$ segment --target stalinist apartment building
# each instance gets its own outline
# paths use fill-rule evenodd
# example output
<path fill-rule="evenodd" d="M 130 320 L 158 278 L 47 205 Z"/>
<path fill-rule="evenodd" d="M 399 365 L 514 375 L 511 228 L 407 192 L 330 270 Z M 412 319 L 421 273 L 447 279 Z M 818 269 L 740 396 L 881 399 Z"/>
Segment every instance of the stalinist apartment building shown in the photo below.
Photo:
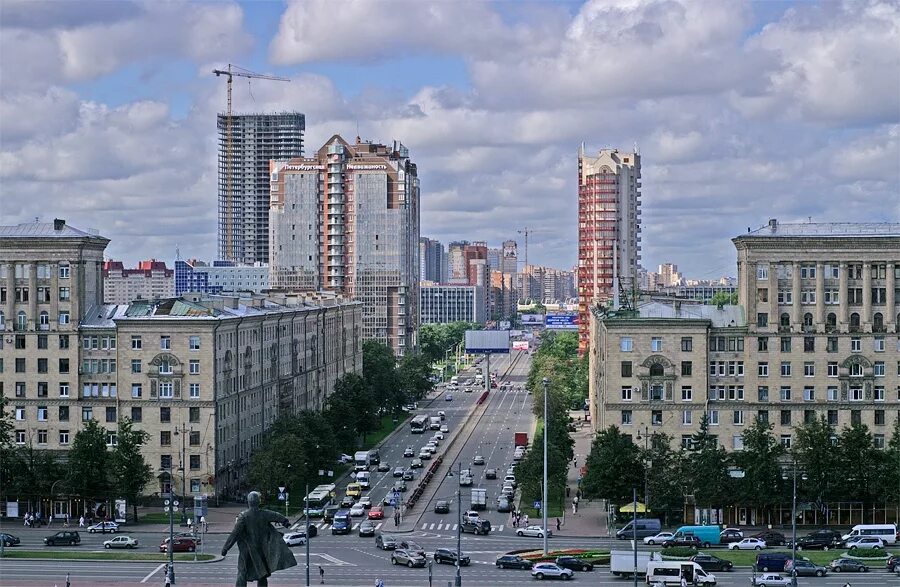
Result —
<path fill-rule="evenodd" d="M 338 377 L 362 371 L 361 304 L 323 293 L 300 296 L 213 296 L 194 294 L 158 300 L 140 300 L 127 304 L 103 304 L 102 262 L 108 239 L 78 230 L 59 221 L 0 227 L 0 326 L 0 391 L 13 417 L 14 443 L 50 451 L 67 451 L 83 424 L 94 419 L 107 429 L 107 445 L 114 448 L 118 420 L 127 417 L 150 436 L 142 451 L 156 478 L 144 492 L 184 491 L 196 495 L 233 495 L 242 490 L 251 455 L 277 416 L 322 408 Z M 59 501 L 56 514 L 64 514 L 67 502 Z"/>
<path fill-rule="evenodd" d="M 399 357 L 415 348 L 419 317 L 419 184 L 416 165 L 410 159 L 408 149 L 397 141 L 390 146 L 357 140 L 352 144 L 335 134 L 310 158 L 271 161 L 270 251 L 270 287 L 284 291 L 325 290 L 345 296 L 363 303 L 363 337 L 388 343 Z"/>
<path fill-rule="evenodd" d="M 743 448 L 742 431 L 756 416 L 770 422 L 782 445 L 791 446 L 796 425 L 822 416 L 838 430 L 856 421 L 869 427 L 879 448 L 886 446 L 900 411 L 900 224 L 811 223 L 782 225 L 773 219 L 767 226 L 732 239 L 738 256 L 739 305 L 718 307 L 687 302 L 644 302 L 632 311 L 592 308 L 590 370 L 590 405 L 595 429 L 615 425 L 633 435 L 664 431 L 686 446 L 705 412 L 720 443 L 731 451 Z"/>

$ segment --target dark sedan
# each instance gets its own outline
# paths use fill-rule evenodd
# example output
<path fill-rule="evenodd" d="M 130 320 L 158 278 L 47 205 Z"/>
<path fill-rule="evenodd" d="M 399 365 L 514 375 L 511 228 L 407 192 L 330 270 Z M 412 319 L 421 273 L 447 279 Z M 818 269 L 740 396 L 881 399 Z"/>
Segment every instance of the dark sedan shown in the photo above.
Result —
<path fill-rule="evenodd" d="M 455 565 L 457 558 L 457 554 L 455 550 L 444 548 L 439 548 L 434 553 L 433 559 L 435 563 L 441 564 L 445 563 Z M 469 566 L 471 561 L 469 556 L 462 554 L 460 558 L 460 566 Z"/>
<path fill-rule="evenodd" d="M 447 514 L 450 510 L 450 506 L 448 501 L 444 500 L 440 500 L 435 503 L 434 510 L 435 513 L 443 514 Z"/>
<path fill-rule="evenodd" d="M 687 547 L 700 548 L 702 544 L 701 540 L 698 537 L 691 535 L 670 539 L 663 542 L 663 548 L 680 547 Z"/>
<path fill-rule="evenodd" d="M 504 555 L 497 558 L 495 562 L 496 566 L 502 569 L 511 568 L 530 570 L 534 566 L 532 562 L 517 555 Z"/>
<path fill-rule="evenodd" d="M 7 533 L 0 533 L 0 539 L 4 546 L 15 546 L 20 544 L 20 539 L 17 537 Z"/>
<path fill-rule="evenodd" d="M 744 538 L 743 532 L 737 529 L 732 528 L 728 528 L 720 533 L 720 542 L 723 544 L 728 544 L 738 542 Z"/>
<path fill-rule="evenodd" d="M 704 571 L 731 571 L 733 567 L 732 561 L 722 559 L 713 555 L 703 553 L 692 556 L 690 560 L 697 563 Z"/>
<path fill-rule="evenodd" d="M 556 558 L 555 562 L 558 566 L 575 571 L 585 571 L 583 572 L 593 571 L 593 565 L 576 557 L 568 556 L 562 556 Z"/>
<path fill-rule="evenodd" d="M 868 572 L 868 568 L 861 560 L 849 558 L 839 558 L 829 563 L 829 568 L 834 572 Z"/>
<path fill-rule="evenodd" d="M 889 557 L 886 563 L 886 567 L 888 571 L 892 571 L 895 572 L 900 573 L 900 555 L 894 555 Z"/>
<path fill-rule="evenodd" d="M 779 532 L 770 530 L 766 530 L 753 535 L 752 537 L 760 539 L 764 541 L 768 547 L 777 546 L 782 546 L 786 544 L 785 536 Z"/>

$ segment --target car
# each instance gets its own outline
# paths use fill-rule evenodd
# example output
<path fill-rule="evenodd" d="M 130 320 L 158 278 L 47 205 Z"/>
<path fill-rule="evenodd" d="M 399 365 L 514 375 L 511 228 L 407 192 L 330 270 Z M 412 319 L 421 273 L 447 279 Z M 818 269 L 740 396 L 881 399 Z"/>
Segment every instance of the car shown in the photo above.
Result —
<path fill-rule="evenodd" d="M 543 538 L 545 533 L 544 528 L 539 525 L 530 525 L 525 528 L 519 529 L 516 532 L 517 535 L 521 537 L 525 536 L 528 537 L 536 537 Z M 547 536 L 552 536 L 552 531 L 548 529 L 546 532 Z"/>
<path fill-rule="evenodd" d="M 535 578 L 539 580 L 547 578 L 558 578 L 564 580 L 573 579 L 574 573 L 571 569 L 561 567 L 554 563 L 542 562 L 535 564 L 532 568 L 531 575 Z"/>
<path fill-rule="evenodd" d="M 895 572 L 900 573 L 900 555 L 894 555 L 890 556 L 886 562 L 886 567 L 889 572 Z"/>
<path fill-rule="evenodd" d="M 362 504 L 358 503 L 353 505 L 350 509 L 350 517 L 360 517 L 366 515 L 366 507 Z"/>
<path fill-rule="evenodd" d="M 362 495 L 362 486 L 358 483 L 349 483 L 346 488 L 346 495 L 355 499 Z"/>
<path fill-rule="evenodd" d="M 504 484 L 509 484 L 513 486 L 514 487 L 517 485 L 515 475 L 513 474 L 507 474 L 504 479 Z"/>
<path fill-rule="evenodd" d="M 2 541 L 3 546 L 9 547 L 12 546 L 16 546 L 20 544 L 20 539 L 17 537 L 7 533 L 0 533 L 0 541 Z"/>
<path fill-rule="evenodd" d="M 349 509 L 355 504 L 355 500 L 350 496 L 344 496 L 339 503 L 340 509 Z"/>
<path fill-rule="evenodd" d="M 705 571 L 731 571 L 733 568 L 733 561 L 722 559 L 716 556 L 704 553 L 699 553 L 693 556 L 688 560 L 695 562 Z"/>
<path fill-rule="evenodd" d="M 512 503 L 508 498 L 504 496 L 500 496 L 497 500 L 497 507 L 496 511 L 501 513 L 510 512 L 512 509 Z"/>
<path fill-rule="evenodd" d="M 460 533 L 472 533 L 476 535 L 486 535 L 490 533 L 492 528 L 490 522 L 487 520 L 479 519 L 471 520 L 473 519 L 464 518 L 460 527 Z"/>
<path fill-rule="evenodd" d="M 114 522 L 107 521 L 105 522 L 101 522 L 88 527 L 87 529 L 89 533 L 101 533 L 103 532 L 116 533 L 118 529 L 118 525 Z"/>
<path fill-rule="evenodd" d="M 692 535 L 674 537 L 674 536 L 662 543 L 663 548 L 682 547 L 695 548 L 699 548 L 702 546 L 702 542 L 699 537 Z"/>
<path fill-rule="evenodd" d="M 429 449 L 425 448 L 422 448 L 419 453 L 418 455 L 418 459 L 423 460 L 430 460 L 432 455 L 432 454 Z"/>
<path fill-rule="evenodd" d="M 449 433 L 449 427 L 446 425 L 441 425 L 440 429 L 439 430 L 440 432 L 445 434 Z"/>
<path fill-rule="evenodd" d="M 854 536 L 846 541 L 846 547 L 851 551 L 858 549 L 872 549 L 876 550 L 883 549 L 885 545 L 881 538 L 874 536 Z"/>
<path fill-rule="evenodd" d="M 128 536 L 117 536 L 116 538 L 102 542 L 105 549 L 120 548 L 132 549 L 138 547 L 138 540 L 132 538 Z"/>
<path fill-rule="evenodd" d="M 348 463 L 353 462 L 353 458 L 351 455 L 345 454 L 341 454 L 338 460 L 339 463 L 344 464 Z"/>
<path fill-rule="evenodd" d="M 424 449 L 427 450 L 433 455 L 437 452 L 437 444 L 432 441 L 430 441 L 425 445 Z"/>
<path fill-rule="evenodd" d="M 378 464 L 377 469 L 378 472 L 386 472 L 390 470 L 390 466 L 387 462 L 382 462 Z"/>
<path fill-rule="evenodd" d="M 374 536 L 376 529 L 376 524 L 370 520 L 363 520 L 359 525 L 359 536 Z"/>
<path fill-rule="evenodd" d="M 782 552 L 771 552 L 767 553 L 761 553 L 756 556 L 755 569 L 764 573 L 769 572 L 780 572 L 784 570 L 786 564 L 791 558 L 790 554 Z"/>
<path fill-rule="evenodd" d="M 483 465 L 485 464 L 485 460 L 483 456 L 481 455 L 476 455 L 473 459 L 473 464 L 476 465 Z"/>
<path fill-rule="evenodd" d="M 373 520 L 379 520 L 384 519 L 384 510 L 383 506 L 373 506 L 368 513 L 368 519 Z"/>
<path fill-rule="evenodd" d="M 797 576 L 811 576 L 822 577 L 827 574 L 827 568 L 821 565 L 817 565 L 806 559 L 798 559 L 795 561 L 787 561 L 785 568 L 786 571 Z"/>
<path fill-rule="evenodd" d="M 462 486 L 472 486 L 473 484 L 473 477 L 470 475 L 461 475 L 459 478 L 459 485 Z"/>
<path fill-rule="evenodd" d="M 497 567 L 502 569 L 513 568 L 530 570 L 533 564 L 532 562 L 518 555 L 502 555 L 496 559 L 495 564 Z"/>
<path fill-rule="evenodd" d="M 738 542 L 744 538 L 743 532 L 736 528 L 725 528 L 720 534 L 720 544 L 728 544 Z"/>
<path fill-rule="evenodd" d="M 426 566 L 427 562 L 426 558 L 422 555 L 414 552 L 399 548 L 393 551 L 390 559 L 392 565 L 404 565 L 410 568 Z"/>
<path fill-rule="evenodd" d="M 190 532 L 181 532 L 174 534 L 174 538 L 185 538 L 193 540 L 197 545 L 201 544 L 202 540 L 200 535 Z"/>
<path fill-rule="evenodd" d="M 448 564 L 455 565 L 457 560 L 457 553 L 455 550 L 446 548 L 439 548 L 434 551 L 433 559 L 435 563 L 442 564 L 446 563 Z M 460 566 L 469 566 L 471 561 L 469 556 L 461 554 L 459 558 Z"/>
<path fill-rule="evenodd" d="M 371 496 L 367 495 L 363 496 L 361 496 L 359 501 L 358 503 L 363 505 L 364 508 L 368 509 L 372 507 L 372 505 Z"/>
<path fill-rule="evenodd" d="M 195 541 L 187 538 L 174 538 L 173 543 L 173 552 L 194 552 L 197 546 Z M 160 543 L 159 548 L 159 552 L 167 552 L 169 543 L 169 539 L 167 538 Z"/>
<path fill-rule="evenodd" d="M 402 478 L 405 481 L 410 481 L 414 480 L 415 476 L 415 472 L 413 468 L 409 468 L 404 471 Z"/>
<path fill-rule="evenodd" d="M 767 546 L 765 542 L 757 538 L 745 538 L 737 542 L 732 543 L 727 546 L 731 550 L 758 550 L 765 549 Z"/>
<path fill-rule="evenodd" d="M 485 479 L 497 479 L 497 473 L 496 469 L 490 468 L 489 469 L 485 469 L 484 475 Z"/>
<path fill-rule="evenodd" d="M 306 544 L 306 532 L 288 532 L 283 534 L 283 541 L 289 546 L 302 546 Z"/>
<path fill-rule="evenodd" d="M 422 459 L 420 458 L 414 458 L 410 463 L 410 468 L 414 469 L 423 467 Z"/>
<path fill-rule="evenodd" d="M 376 547 L 382 550 L 393 550 L 397 548 L 397 539 L 392 535 L 381 534 L 377 534 L 375 539 L 375 543 Z"/>
<path fill-rule="evenodd" d="M 792 582 L 791 578 L 779 574 L 769 573 L 765 573 L 761 575 L 751 578 L 751 585 L 755 587 L 769 587 L 790 586 Z"/>
<path fill-rule="evenodd" d="M 425 553 L 424 549 L 417 543 L 413 541 L 409 540 L 401 540 L 399 544 L 398 543 L 398 548 L 401 549 L 416 553 L 424 557 Z"/>
<path fill-rule="evenodd" d="M 434 513 L 442 514 L 446 514 L 450 512 L 450 506 L 448 501 L 444 500 L 439 500 L 435 502 L 434 509 Z"/>
<path fill-rule="evenodd" d="M 768 547 L 777 546 L 782 546 L 786 544 L 785 536 L 781 533 L 773 530 L 765 530 L 751 536 L 757 538 L 765 542 Z"/>
<path fill-rule="evenodd" d="M 594 567 L 592 564 L 579 558 L 571 556 L 561 556 L 556 558 L 555 564 L 563 568 L 578 571 L 588 572 L 593 571 Z"/>
<path fill-rule="evenodd" d="M 393 471 L 393 476 L 396 477 L 402 477 L 405 470 L 404 467 L 395 467 Z"/>
<path fill-rule="evenodd" d="M 403 452 L 404 457 L 414 457 L 415 453 L 413 448 L 409 446 L 405 448 L 404 453 Z"/>
<path fill-rule="evenodd" d="M 480 512 L 473 510 L 468 510 L 463 514 L 464 521 L 471 521 L 473 522 L 481 520 Z"/>
<path fill-rule="evenodd" d="M 407 483 L 401 479 L 394 482 L 392 488 L 393 491 L 405 492 L 407 489 Z"/>
<path fill-rule="evenodd" d="M 323 509 L 323 522 L 332 522 L 335 514 L 341 507 L 334 505 L 327 507 Z"/>
<path fill-rule="evenodd" d="M 44 544 L 48 546 L 65 545 L 76 545 L 81 543 L 80 535 L 78 531 L 61 531 L 43 539 Z"/>
<path fill-rule="evenodd" d="M 448 402 L 453 400 L 453 398 L 452 394 L 446 394 L 445 397 L 445 401 L 449 401 Z"/>
<path fill-rule="evenodd" d="M 444 439 L 444 433 L 443 433 L 439 430 L 433 434 L 432 439 L 432 440 L 436 442 Z"/>
<path fill-rule="evenodd" d="M 501 495 L 511 500 L 514 496 L 515 490 L 512 485 L 507 484 L 502 487 L 501 491 Z"/>
<path fill-rule="evenodd" d="M 672 532 L 663 531 L 665 532 L 660 532 L 652 536 L 648 536 L 643 539 L 645 544 L 650 545 L 662 544 L 668 540 L 671 540 L 674 535 Z"/>
<path fill-rule="evenodd" d="M 868 566 L 861 560 L 852 558 L 842 557 L 829 562 L 829 569 L 834 572 L 868 572 Z"/>
<path fill-rule="evenodd" d="M 842 539 L 841 533 L 836 531 L 823 529 L 811 533 L 797 540 L 797 550 L 802 550 L 821 549 L 825 552 L 831 548 L 841 547 Z"/>
<path fill-rule="evenodd" d="M 431 438 L 428 444 L 430 445 L 434 445 L 435 447 L 439 446 L 440 442 L 442 438 L 437 436 L 438 432 L 436 435 Z"/>

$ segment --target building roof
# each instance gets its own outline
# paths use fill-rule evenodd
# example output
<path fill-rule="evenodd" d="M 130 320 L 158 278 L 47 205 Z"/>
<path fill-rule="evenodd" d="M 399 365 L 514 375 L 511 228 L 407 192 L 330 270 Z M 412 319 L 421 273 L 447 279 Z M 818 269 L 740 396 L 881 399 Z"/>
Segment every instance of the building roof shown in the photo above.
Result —
<path fill-rule="evenodd" d="M 738 305 L 727 305 L 719 306 L 695 303 L 691 301 L 676 301 L 670 302 L 651 301 L 638 304 L 637 312 L 611 311 L 603 319 L 668 319 L 707 320 L 711 321 L 713 327 L 741 327 L 746 326 L 746 319 L 744 308 Z"/>
<path fill-rule="evenodd" d="M 22 224 L 0 226 L 0 238 L 8 237 L 23 238 L 46 238 L 50 237 L 63 238 L 95 238 L 108 240 L 96 233 L 88 232 L 73 227 L 61 221 L 60 223 L 52 222 L 47 223 L 43 222 L 20 223 Z M 55 226 L 62 226 L 58 231 Z"/>
<path fill-rule="evenodd" d="M 900 236 L 900 223 L 865 223 L 845 222 L 823 223 L 780 223 L 775 219 L 771 219 L 768 224 L 756 230 L 737 237 L 797 237 L 801 236 L 822 237 L 882 236 L 887 237 L 895 237 Z"/>
<path fill-rule="evenodd" d="M 81 321 L 81 326 L 92 328 L 115 328 L 115 324 L 114 319 L 125 315 L 129 305 L 109 304 L 98 305 L 93 303 L 86 309 Z"/>

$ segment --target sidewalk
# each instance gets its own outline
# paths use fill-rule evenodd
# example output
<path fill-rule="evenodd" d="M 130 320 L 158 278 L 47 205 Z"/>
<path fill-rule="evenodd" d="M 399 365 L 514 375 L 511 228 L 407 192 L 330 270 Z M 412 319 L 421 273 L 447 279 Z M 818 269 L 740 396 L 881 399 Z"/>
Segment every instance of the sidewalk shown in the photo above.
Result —
<path fill-rule="evenodd" d="M 572 505 L 578 489 L 578 480 L 590 452 L 593 435 L 591 431 L 590 423 L 582 421 L 583 412 L 575 411 L 570 414 L 576 421 L 577 431 L 571 433 L 574 443 L 575 463 L 569 464 L 567 485 L 571 493 L 565 500 L 566 505 L 560 531 L 555 531 L 555 520 L 547 520 L 555 535 L 567 537 L 608 537 L 608 529 L 607 514 L 604 500 L 588 500 L 583 498 L 579 500 L 577 513 L 573 513 Z"/>

